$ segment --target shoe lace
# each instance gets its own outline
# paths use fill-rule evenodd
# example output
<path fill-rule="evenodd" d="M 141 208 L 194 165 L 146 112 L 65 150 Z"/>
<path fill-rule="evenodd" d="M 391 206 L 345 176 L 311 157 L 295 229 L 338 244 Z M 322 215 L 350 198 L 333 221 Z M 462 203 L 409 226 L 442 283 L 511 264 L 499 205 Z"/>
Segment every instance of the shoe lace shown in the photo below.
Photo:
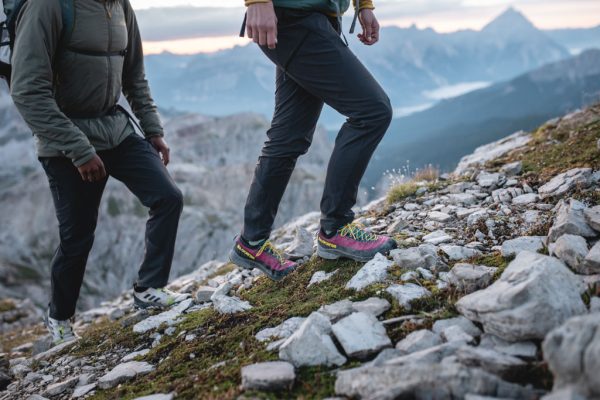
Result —
<path fill-rule="evenodd" d="M 255 254 L 258 258 L 262 253 L 266 251 L 268 253 L 276 257 L 280 264 L 284 264 L 285 262 L 285 258 L 282 252 L 275 247 L 271 242 L 267 240 L 261 247 L 257 253 Z"/>
<path fill-rule="evenodd" d="M 378 239 L 377 235 L 367 231 L 363 226 L 357 223 L 349 223 L 341 228 L 338 233 L 342 236 L 351 237 L 352 239 L 365 242 L 374 241 Z"/>

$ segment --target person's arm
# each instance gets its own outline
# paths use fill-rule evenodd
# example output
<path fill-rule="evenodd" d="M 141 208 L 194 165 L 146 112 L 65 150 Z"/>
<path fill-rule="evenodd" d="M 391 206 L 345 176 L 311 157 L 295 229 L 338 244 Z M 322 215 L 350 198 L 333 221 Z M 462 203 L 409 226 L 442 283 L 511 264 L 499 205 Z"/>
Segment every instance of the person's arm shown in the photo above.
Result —
<path fill-rule="evenodd" d="M 359 18 L 362 28 L 362 33 L 358 34 L 358 37 L 361 42 L 366 45 L 372 45 L 378 42 L 379 36 L 380 26 L 373 12 L 374 6 L 372 0 L 353 0 L 354 2 L 359 1 Z"/>
<path fill-rule="evenodd" d="M 56 1 L 26 1 L 17 22 L 16 39 L 12 60 L 11 94 L 15 105 L 34 134 L 42 139 L 45 145 L 71 159 L 75 167 L 81 167 L 95 158 L 95 150 L 84 133 L 59 109 L 53 94 L 53 59 L 60 41 L 62 26 L 60 3 Z"/>
<path fill-rule="evenodd" d="M 145 137 L 149 139 L 152 144 L 161 155 L 166 166 L 169 163 L 170 157 L 170 150 L 163 138 L 164 132 L 156 106 L 152 97 L 148 82 L 145 75 L 144 59 L 142 43 L 141 37 L 135 14 L 129 0 L 124 0 L 124 6 L 126 22 L 128 33 L 128 44 L 125 58 L 122 78 L 123 92 L 132 110 L 139 121 Z"/>
<path fill-rule="evenodd" d="M 261 46 L 266 46 L 270 49 L 275 49 L 277 42 L 277 18 L 275 13 L 273 4 L 271 0 L 244 0 L 247 7 L 247 15 L 246 28 L 248 37 Z"/>

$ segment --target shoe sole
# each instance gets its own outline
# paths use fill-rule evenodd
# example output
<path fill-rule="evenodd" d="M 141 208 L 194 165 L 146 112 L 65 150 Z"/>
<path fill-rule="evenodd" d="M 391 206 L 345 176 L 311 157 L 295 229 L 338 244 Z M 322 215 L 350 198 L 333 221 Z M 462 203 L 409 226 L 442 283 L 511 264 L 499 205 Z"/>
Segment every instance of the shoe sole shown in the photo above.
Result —
<path fill-rule="evenodd" d="M 143 302 L 136 297 L 134 295 L 134 309 L 139 310 L 150 310 L 154 309 L 159 310 L 165 310 L 170 308 L 192 297 L 189 297 L 181 300 L 170 305 L 162 305 Z"/>
<path fill-rule="evenodd" d="M 328 260 L 336 260 L 342 258 L 344 258 L 359 262 L 365 263 L 372 260 L 377 253 L 381 253 L 385 255 L 390 254 L 388 253 L 395 248 L 392 246 L 387 246 L 390 248 L 385 248 L 376 252 L 372 255 L 366 256 L 361 256 L 354 254 L 350 251 L 346 251 L 343 249 L 328 249 L 324 247 L 319 245 L 317 248 L 317 255 L 322 258 Z"/>
<path fill-rule="evenodd" d="M 274 281 L 278 282 L 284 279 L 289 273 L 286 274 L 279 277 L 272 275 L 271 271 L 261 263 L 244 258 L 237 254 L 236 250 L 231 250 L 229 256 L 229 261 L 241 268 L 248 270 L 258 269 L 266 275 L 270 279 Z"/>

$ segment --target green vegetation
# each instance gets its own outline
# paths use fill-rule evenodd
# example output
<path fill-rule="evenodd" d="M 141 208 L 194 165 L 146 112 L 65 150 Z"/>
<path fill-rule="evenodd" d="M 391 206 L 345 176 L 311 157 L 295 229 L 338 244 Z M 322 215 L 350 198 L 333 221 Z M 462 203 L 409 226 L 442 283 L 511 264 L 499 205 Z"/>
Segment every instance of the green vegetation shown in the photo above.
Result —
<path fill-rule="evenodd" d="M 418 187 L 415 183 L 411 182 L 399 184 L 391 188 L 387 196 L 387 200 L 388 204 L 393 204 L 401 201 L 407 198 L 416 194 Z"/>

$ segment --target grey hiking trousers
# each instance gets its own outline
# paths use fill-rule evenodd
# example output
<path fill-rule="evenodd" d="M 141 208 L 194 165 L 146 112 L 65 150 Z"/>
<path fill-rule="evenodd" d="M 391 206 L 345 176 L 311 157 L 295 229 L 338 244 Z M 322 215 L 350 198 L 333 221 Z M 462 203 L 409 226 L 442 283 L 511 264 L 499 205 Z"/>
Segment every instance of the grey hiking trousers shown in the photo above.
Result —
<path fill-rule="evenodd" d="M 255 241 L 267 238 L 270 234 L 280 202 L 299 156 L 306 153 L 310 145 L 323 105 L 327 104 L 347 118 L 336 138 L 334 149 L 329 162 L 324 190 L 321 202 L 321 227 L 326 230 L 333 231 L 355 219 L 352 209 L 356 202 L 359 185 L 373 153 L 389 126 L 392 116 L 392 108 L 385 92 L 343 41 L 337 20 L 320 13 L 276 8 L 278 20 L 278 41 L 276 49 L 260 48 L 276 66 L 276 77 L 275 110 L 268 136 L 259 159 L 245 207 L 244 227 L 242 235 L 246 240 Z"/>

